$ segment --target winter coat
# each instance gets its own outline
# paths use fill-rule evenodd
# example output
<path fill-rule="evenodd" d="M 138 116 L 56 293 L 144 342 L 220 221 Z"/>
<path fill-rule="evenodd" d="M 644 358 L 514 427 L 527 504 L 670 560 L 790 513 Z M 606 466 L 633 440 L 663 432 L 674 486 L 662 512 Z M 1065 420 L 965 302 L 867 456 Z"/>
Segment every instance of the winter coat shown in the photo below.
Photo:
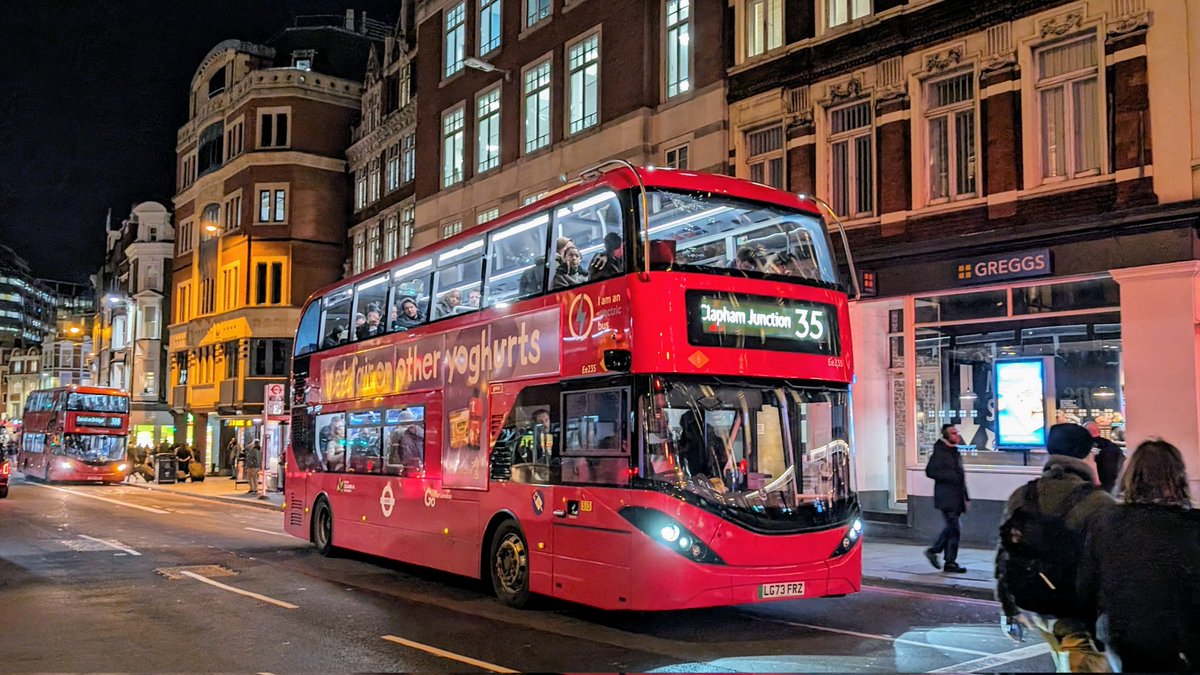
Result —
<path fill-rule="evenodd" d="M 1118 506 L 1108 510 L 1091 523 L 1078 577 L 1079 596 L 1099 616 L 1096 635 L 1128 663 L 1130 670 L 1145 668 L 1167 671 L 1181 670 L 1176 654 L 1184 653 L 1192 671 L 1200 670 L 1200 513 L 1162 505 L 1138 503 Z M 1164 660 L 1159 665 L 1134 660 L 1130 648 Z"/>
<path fill-rule="evenodd" d="M 1038 511 L 1044 514 L 1055 514 L 1064 502 L 1082 485 L 1094 485 L 1092 468 L 1082 460 L 1062 455 L 1052 454 L 1044 466 L 1042 477 L 1037 479 Z M 1096 488 L 1064 515 L 1063 522 L 1068 529 L 1081 535 L 1086 532 L 1090 522 L 1114 506 L 1113 497 Z M 1006 615 L 1015 616 L 1019 611 L 1005 581 L 1001 561 L 1003 556 L 998 554 L 996 572 L 996 596 Z M 1008 499 L 1000 523 L 1007 522 L 1012 515 L 1024 502 L 1025 486 L 1021 486 Z M 1081 619 L 1091 622 L 1093 616 L 1063 617 Z"/>
<path fill-rule="evenodd" d="M 1094 455 L 1097 475 L 1101 488 L 1105 491 L 1111 493 L 1115 487 L 1124 463 L 1124 454 L 1120 447 L 1107 438 L 1097 437 L 1093 443 L 1098 452 Z"/>
<path fill-rule="evenodd" d="M 263 459 L 261 446 L 256 442 L 247 447 L 245 453 L 245 465 L 247 469 L 256 469 L 261 468 Z"/>
<path fill-rule="evenodd" d="M 961 515 L 966 509 L 966 504 L 969 499 L 962 460 L 956 446 L 952 446 L 940 439 L 934 445 L 932 454 L 926 466 L 926 475 L 935 481 L 934 492 L 934 507 L 942 511 Z"/>
<path fill-rule="evenodd" d="M 589 278 L 587 273 L 581 268 L 577 268 L 572 272 L 564 262 L 558 266 L 554 274 L 551 285 L 552 290 L 567 288 L 582 284 L 587 282 Z"/>

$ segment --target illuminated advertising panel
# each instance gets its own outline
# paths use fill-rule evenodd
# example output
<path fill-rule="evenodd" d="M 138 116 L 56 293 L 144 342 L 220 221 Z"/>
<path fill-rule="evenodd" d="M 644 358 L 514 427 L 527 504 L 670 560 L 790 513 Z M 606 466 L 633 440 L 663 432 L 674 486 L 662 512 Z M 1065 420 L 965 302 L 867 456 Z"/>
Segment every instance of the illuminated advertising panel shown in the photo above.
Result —
<path fill-rule="evenodd" d="M 1042 359 L 998 360 L 995 365 L 995 377 L 997 396 L 997 447 L 1002 448 L 1019 448 L 1044 447 L 1046 438 L 1045 386 L 1046 380 L 1045 363 Z"/>

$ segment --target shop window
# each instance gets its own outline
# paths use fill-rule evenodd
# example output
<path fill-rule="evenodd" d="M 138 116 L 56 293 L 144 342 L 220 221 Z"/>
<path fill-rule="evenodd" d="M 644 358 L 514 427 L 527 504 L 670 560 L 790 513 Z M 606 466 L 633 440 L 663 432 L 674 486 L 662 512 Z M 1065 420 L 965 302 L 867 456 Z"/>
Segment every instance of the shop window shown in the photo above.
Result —
<path fill-rule="evenodd" d="M 383 473 L 391 475 L 420 476 L 424 474 L 425 444 L 425 406 L 410 406 L 383 410 L 383 436 L 386 452 L 382 467 Z"/>
<path fill-rule="evenodd" d="M 921 298 L 916 298 L 916 323 L 928 323 L 1002 317 L 1007 316 L 1007 290 L 992 290 L 969 293 Z"/>
<path fill-rule="evenodd" d="M 493 480 L 509 480 L 520 483 L 548 484 L 556 481 L 558 465 L 555 461 L 560 445 L 559 405 L 561 386 L 556 383 L 529 387 L 522 390 L 506 416 L 493 448 L 490 471 Z"/>
<path fill-rule="evenodd" d="M 1119 308 L 1120 304 L 1119 285 L 1110 278 L 1065 283 L 1057 283 L 1013 289 L 1013 314 L 1018 315 L 1077 310 L 1107 308 Z"/>

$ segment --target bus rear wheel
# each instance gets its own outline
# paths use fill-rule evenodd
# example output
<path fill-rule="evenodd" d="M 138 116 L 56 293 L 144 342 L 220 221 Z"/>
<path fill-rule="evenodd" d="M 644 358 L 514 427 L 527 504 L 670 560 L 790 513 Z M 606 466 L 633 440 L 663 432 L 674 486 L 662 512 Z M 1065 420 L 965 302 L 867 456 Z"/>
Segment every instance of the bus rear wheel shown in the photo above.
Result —
<path fill-rule="evenodd" d="M 530 595 L 529 584 L 529 562 L 528 549 L 524 536 L 516 523 L 510 520 L 505 522 L 498 527 L 491 544 L 490 566 L 493 589 L 502 604 L 521 609 L 528 603 Z"/>
<path fill-rule="evenodd" d="M 0 499 L 7 498 L 9 489 L 7 485 L 3 486 L 0 486 Z"/>
<path fill-rule="evenodd" d="M 312 519 L 312 539 L 318 552 L 324 557 L 333 557 L 335 550 L 332 542 L 333 524 L 332 511 L 327 500 L 320 498 L 314 508 Z"/>

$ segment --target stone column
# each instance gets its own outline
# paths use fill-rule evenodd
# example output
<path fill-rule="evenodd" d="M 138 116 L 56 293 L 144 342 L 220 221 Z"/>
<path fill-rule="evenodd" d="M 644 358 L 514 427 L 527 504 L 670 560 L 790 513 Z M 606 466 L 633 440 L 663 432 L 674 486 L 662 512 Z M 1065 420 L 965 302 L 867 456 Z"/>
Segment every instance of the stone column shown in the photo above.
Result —
<path fill-rule="evenodd" d="M 1152 437 L 1160 437 L 1178 447 L 1184 454 L 1193 496 L 1200 496 L 1200 336 L 1196 330 L 1200 320 L 1200 261 L 1187 261 L 1112 271 L 1112 276 L 1120 284 L 1125 407 L 1127 420 L 1126 437 L 1130 454 L 1140 442 Z"/>

